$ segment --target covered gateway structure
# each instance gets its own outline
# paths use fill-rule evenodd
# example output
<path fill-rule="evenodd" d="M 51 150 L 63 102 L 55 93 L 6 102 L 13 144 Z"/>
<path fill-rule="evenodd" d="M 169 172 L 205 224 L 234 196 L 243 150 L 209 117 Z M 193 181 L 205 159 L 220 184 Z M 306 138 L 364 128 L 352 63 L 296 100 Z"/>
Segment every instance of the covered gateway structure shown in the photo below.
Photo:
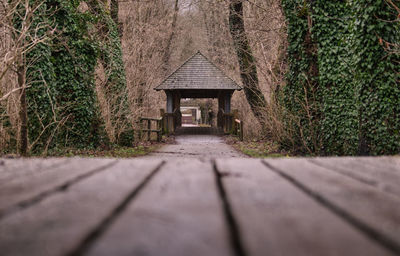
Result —
<path fill-rule="evenodd" d="M 221 70 L 209 60 L 199 51 L 185 62 L 176 70 L 170 75 L 158 86 L 154 89 L 158 91 L 163 90 L 166 94 L 167 98 L 166 111 L 166 127 L 168 127 L 168 132 L 173 132 L 177 127 L 181 126 L 180 102 L 182 98 L 218 98 L 218 127 L 224 128 L 224 124 L 229 123 L 224 121 L 224 115 L 231 113 L 231 98 L 235 90 L 241 90 L 242 88 L 235 81 L 230 78 Z"/>

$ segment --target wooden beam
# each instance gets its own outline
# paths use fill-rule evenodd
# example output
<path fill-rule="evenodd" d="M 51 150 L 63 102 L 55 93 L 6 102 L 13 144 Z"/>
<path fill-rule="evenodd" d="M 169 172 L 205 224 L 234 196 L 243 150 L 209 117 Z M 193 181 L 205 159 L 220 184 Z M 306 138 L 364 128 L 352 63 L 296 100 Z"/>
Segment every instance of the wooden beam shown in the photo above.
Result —
<path fill-rule="evenodd" d="M 171 91 L 165 91 L 167 97 L 166 108 L 167 113 L 173 113 L 173 95 Z"/>

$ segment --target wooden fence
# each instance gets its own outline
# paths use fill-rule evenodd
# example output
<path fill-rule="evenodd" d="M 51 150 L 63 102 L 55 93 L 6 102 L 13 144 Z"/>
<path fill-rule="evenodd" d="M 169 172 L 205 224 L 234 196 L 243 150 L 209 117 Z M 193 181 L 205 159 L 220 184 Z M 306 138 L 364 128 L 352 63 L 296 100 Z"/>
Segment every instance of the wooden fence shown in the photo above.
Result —
<path fill-rule="evenodd" d="M 163 117 L 157 118 L 141 117 L 139 120 L 139 138 L 141 139 L 143 135 L 147 133 L 147 140 L 151 140 L 151 133 L 156 133 L 157 135 L 157 141 L 160 143 L 163 130 Z M 155 122 L 156 124 L 156 129 L 152 129 L 152 122 Z M 144 127 L 143 124 L 146 124 Z"/>
<path fill-rule="evenodd" d="M 141 140 L 144 134 L 147 134 L 147 140 L 151 140 L 151 134 L 156 132 L 157 136 L 157 141 L 161 141 L 161 138 L 163 134 L 169 135 L 174 133 L 176 129 L 180 124 L 182 117 L 180 112 L 177 108 L 173 113 L 165 113 L 164 109 L 160 109 L 160 113 L 161 117 L 156 118 L 146 117 L 141 117 L 139 120 L 138 129 L 139 139 Z M 238 111 L 236 110 L 231 113 L 225 113 L 221 108 L 218 115 L 218 126 L 223 129 L 224 134 L 231 134 L 239 137 L 240 140 L 243 141 L 244 125 L 243 121 L 238 119 Z M 153 121 L 156 125 L 151 125 Z"/>

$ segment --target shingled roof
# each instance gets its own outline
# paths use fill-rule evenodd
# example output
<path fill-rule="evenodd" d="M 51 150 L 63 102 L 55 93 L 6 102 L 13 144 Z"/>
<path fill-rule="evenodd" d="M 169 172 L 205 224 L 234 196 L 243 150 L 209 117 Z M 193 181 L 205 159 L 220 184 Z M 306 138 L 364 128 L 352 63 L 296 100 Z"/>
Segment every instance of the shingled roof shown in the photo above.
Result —
<path fill-rule="evenodd" d="M 240 90 L 242 89 L 237 83 L 227 76 L 217 67 L 210 61 L 199 51 L 191 57 L 169 76 L 158 86 L 154 90 L 167 90 L 196 89 L 205 90 L 203 89 L 222 90 Z"/>

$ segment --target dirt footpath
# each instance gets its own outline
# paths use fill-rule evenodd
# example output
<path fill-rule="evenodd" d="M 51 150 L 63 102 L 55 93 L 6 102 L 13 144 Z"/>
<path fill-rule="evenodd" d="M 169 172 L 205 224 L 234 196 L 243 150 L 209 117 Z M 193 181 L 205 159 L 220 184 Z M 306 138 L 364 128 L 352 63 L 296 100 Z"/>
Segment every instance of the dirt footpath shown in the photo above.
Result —
<path fill-rule="evenodd" d="M 247 156 L 237 151 L 233 148 L 225 143 L 221 136 L 214 135 L 180 135 L 175 138 L 175 144 L 167 145 L 152 153 L 145 157 L 170 158 L 170 157 L 174 158 L 191 157 L 204 159 L 219 158 L 243 157 L 247 157 Z"/>

